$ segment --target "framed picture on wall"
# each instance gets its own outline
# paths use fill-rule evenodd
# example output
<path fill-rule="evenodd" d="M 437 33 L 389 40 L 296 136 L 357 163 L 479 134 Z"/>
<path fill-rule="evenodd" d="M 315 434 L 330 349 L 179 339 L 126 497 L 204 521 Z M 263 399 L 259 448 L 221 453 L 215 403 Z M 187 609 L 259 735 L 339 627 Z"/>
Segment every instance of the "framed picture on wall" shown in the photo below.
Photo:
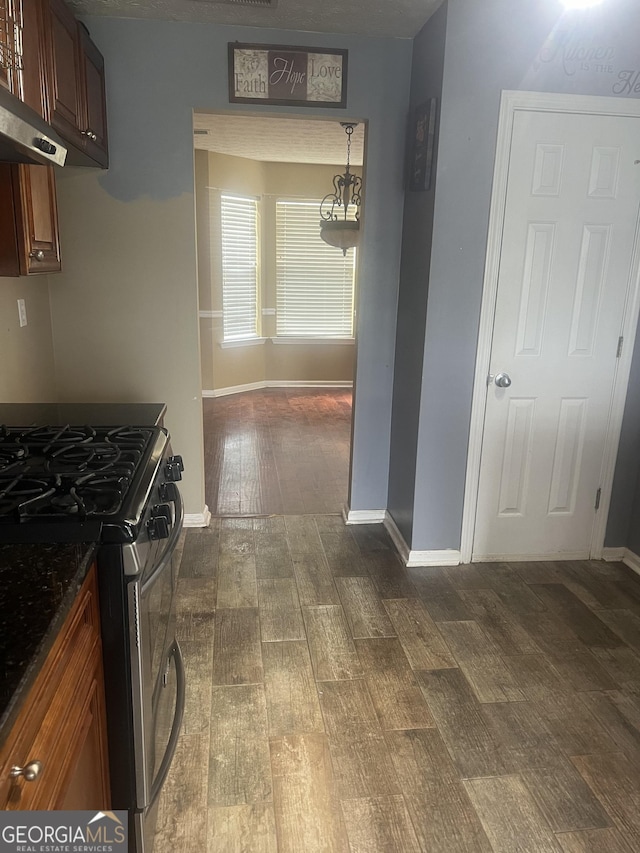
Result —
<path fill-rule="evenodd" d="M 235 43 L 228 43 L 229 55 L 229 99 L 231 103 L 243 103 L 346 108 L 348 50 L 333 48 L 318 48 Z"/>
<path fill-rule="evenodd" d="M 408 176 L 408 190 L 413 191 L 426 191 L 431 188 L 437 107 L 437 98 L 432 98 L 416 107 L 410 125 Z"/>

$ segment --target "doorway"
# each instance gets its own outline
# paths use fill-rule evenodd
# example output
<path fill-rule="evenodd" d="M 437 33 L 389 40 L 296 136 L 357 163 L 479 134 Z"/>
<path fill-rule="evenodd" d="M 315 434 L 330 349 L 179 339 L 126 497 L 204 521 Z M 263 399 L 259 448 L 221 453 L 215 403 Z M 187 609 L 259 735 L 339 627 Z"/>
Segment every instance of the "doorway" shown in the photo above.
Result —
<path fill-rule="evenodd" d="M 194 119 L 201 367 L 204 422 L 206 501 L 214 515 L 243 515 L 341 511 L 348 501 L 352 390 L 355 367 L 355 310 L 358 251 L 350 248 L 346 254 L 320 240 L 320 199 L 333 189 L 335 175 L 344 171 L 348 137 L 337 120 L 195 112 Z M 351 138 L 351 169 L 362 173 L 365 127 L 360 121 Z"/>
<path fill-rule="evenodd" d="M 502 105 L 473 408 L 462 547 L 464 561 L 584 559 L 601 555 L 638 310 L 638 214 L 640 199 L 639 145 L 640 108 L 637 103 L 612 99 L 505 92 Z"/>

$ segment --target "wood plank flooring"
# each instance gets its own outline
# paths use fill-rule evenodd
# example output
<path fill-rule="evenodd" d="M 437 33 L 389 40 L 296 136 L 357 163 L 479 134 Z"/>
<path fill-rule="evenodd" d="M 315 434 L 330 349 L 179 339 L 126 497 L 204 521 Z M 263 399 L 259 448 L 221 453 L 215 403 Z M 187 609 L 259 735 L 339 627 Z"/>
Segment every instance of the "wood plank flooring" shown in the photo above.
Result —
<path fill-rule="evenodd" d="M 178 587 L 178 634 L 187 664 L 187 708 L 178 751 L 160 798 L 155 853 L 232 853 L 515 853 L 631 853 L 640 849 L 640 579 L 623 565 L 598 563 L 493 564 L 454 568 L 404 569 L 381 525 L 345 527 L 336 512 L 252 518 L 215 518 L 210 529 L 186 531 Z"/>
<path fill-rule="evenodd" d="M 205 473 L 205 496 L 207 504 L 213 516 L 245 516 L 298 513 L 339 513 L 347 501 L 350 446 L 352 393 L 350 389 L 323 389 L 319 391 L 304 389 L 267 389 L 203 400 Z"/>

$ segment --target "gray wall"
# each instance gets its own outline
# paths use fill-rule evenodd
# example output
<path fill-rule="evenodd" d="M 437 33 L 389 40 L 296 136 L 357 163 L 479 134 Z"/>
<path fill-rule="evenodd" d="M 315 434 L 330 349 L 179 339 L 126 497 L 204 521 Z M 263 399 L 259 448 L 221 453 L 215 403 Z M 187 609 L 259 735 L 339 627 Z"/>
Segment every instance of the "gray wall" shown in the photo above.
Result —
<path fill-rule="evenodd" d="M 299 109 L 298 114 L 367 120 L 366 212 L 363 227 L 358 315 L 358 354 L 351 506 L 355 509 L 385 508 L 387 495 L 395 327 L 402 219 L 404 126 L 409 92 L 411 41 L 163 22 L 153 22 L 97 17 L 85 20 L 106 61 L 111 163 L 108 173 L 74 171 L 61 185 L 61 214 L 67 239 L 65 269 L 51 304 L 61 398 L 159 398 L 168 402 L 167 423 L 173 435 L 175 450 L 186 455 L 185 494 L 188 512 L 201 512 L 204 502 L 194 198 L 193 109 L 243 111 L 247 108 L 227 103 L 227 43 L 232 41 L 336 47 L 350 50 L 347 111 Z M 82 353 L 67 334 L 72 321 L 90 344 Z M 254 112 L 296 114 L 296 108 L 254 106 Z"/>
<path fill-rule="evenodd" d="M 406 542 L 411 542 L 420 402 L 420 390 L 424 344 L 436 181 L 432 178 L 430 190 L 420 192 L 407 192 L 405 196 L 404 219 L 396 341 L 391 440 L 391 455 L 388 509 Z M 407 132 L 409 157 L 415 107 L 435 96 L 441 103 L 443 77 L 447 6 L 446 1 L 429 21 L 414 42 L 410 102 L 409 125 Z M 434 177 L 437 159 L 436 149 L 432 167 Z"/>
<path fill-rule="evenodd" d="M 420 404 L 413 525 L 411 547 L 416 550 L 459 548 L 460 542 L 469 425 L 500 97 L 503 88 L 588 94 L 629 95 L 619 77 L 625 70 L 640 68 L 640 46 L 636 45 L 640 24 L 640 9 L 634 0 L 611 0 L 590 11 L 568 13 L 554 0 L 538 0 L 515 4 L 510 0 L 449 0 L 433 235 Z M 629 393 L 638 394 L 637 385 Z"/>

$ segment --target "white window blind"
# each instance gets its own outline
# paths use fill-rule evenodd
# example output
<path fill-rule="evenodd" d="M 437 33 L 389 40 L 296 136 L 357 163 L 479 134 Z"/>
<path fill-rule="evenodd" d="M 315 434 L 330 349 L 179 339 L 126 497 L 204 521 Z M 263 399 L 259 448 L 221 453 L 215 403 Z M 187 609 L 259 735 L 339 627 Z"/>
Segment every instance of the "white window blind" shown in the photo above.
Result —
<path fill-rule="evenodd" d="M 221 195 L 222 272 L 223 276 L 223 322 L 224 340 L 229 341 L 257 337 L 258 295 L 258 203 L 256 199 L 236 197 Z"/>
<path fill-rule="evenodd" d="M 353 323 L 355 249 L 350 249 L 344 257 L 341 250 L 326 244 L 320 238 L 319 201 L 290 201 L 278 200 L 277 206 L 277 335 L 305 337 L 353 337 Z"/>

